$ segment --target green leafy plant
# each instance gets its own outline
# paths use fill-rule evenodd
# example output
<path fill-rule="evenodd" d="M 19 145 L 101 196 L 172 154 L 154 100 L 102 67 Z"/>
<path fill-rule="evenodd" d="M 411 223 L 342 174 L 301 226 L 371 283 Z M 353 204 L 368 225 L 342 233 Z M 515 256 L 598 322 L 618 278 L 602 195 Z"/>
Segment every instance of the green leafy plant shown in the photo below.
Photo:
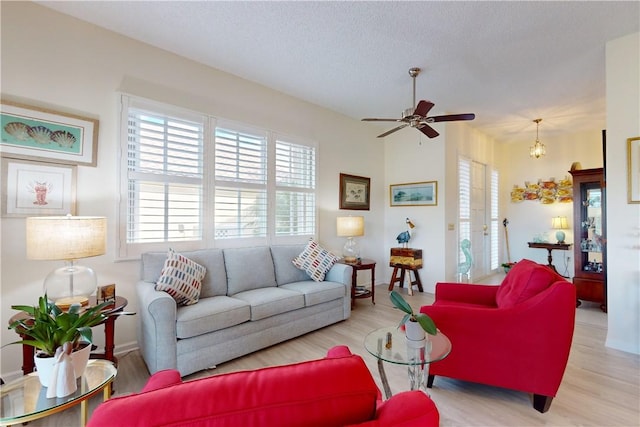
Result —
<path fill-rule="evenodd" d="M 414 313 L 413 309 L 399 293 L 395 291 L 391 291 L 390 298 L 394 306 L 404 312 L 405 314 L 400 323 L 399 327 L 403 326 L 408 321 L 417 321 L 425 332 L 431 335 L 437 335 L 437 329 L 435 324 L 429 316 L 423 313 Z"/>
<path fill-rule="evenodd" d="M 74 350 L 78 348 L 81 340 L 92 344 L 92 332 L 91 328 L 105 321 L 107 317 L 102 310 L 111 303 L 107 302 L 83 309 L 80 304 L 72 304 L 66 312 L 48 300 L 47 295 L 39 297 L 38 306 L 15 305 L 10 308 L 24 312 L 29 316 L 12 322 L 8 329 L 13 329 L 26 338 L 9 344 L 20 344 L 32 346 L 47 355 L 54 356 L 56 349 L 66 342 L 72 342 Z"/>

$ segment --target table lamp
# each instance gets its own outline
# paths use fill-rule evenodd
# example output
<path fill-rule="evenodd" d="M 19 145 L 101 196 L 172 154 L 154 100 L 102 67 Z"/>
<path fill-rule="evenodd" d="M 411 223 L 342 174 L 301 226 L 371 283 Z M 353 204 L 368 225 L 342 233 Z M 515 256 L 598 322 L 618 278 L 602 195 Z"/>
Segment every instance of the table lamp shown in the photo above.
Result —
<path fill-rule="evenodd" d="M 337 235 L 340 237 L 347 237 L 347 240 L 343 248 L 343 257 L 345 262 L 350 263 L 356 263 L 359 257 L 359 249 L 357 243 L 353 238 L 355 237 L 364 235 L 364 216 L 348 216 L 346 217 L 337 217 Z"/>
<path fill-rule="evenodd" d="M 90 268 L 76 264 L 74 260 L 106 254 L 106 217 L 86 217 L 66 215 L 66 216 L 32 217 L 26 218 L 26 242 L 27 258 L 35 260 L 65 260 L 65 266 L 52 271 L 44 280 L 44 290 L 50 300 L 62 308 L 68 308 L 71 304 L 78 303 L 82 305 L 88 304 L 88 298 L 97 288 L 97 278 L 95 272 Z"/>
<path fill-rule="evenodd" d="M 552 217 L 552 228 L 558 230 L 555 235 L 557 240 L 557 244 L 565 244 L 565 234 L 563 229 L 568 229 L 568 225 L 567 218 L 563 216 Z"/>

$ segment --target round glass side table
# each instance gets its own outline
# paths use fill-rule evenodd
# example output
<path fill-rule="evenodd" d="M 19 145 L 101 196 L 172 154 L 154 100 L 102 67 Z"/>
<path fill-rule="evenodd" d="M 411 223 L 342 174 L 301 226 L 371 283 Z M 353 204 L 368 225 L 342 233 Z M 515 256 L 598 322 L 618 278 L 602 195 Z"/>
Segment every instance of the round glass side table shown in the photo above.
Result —
<path fill-rule="evenodd" d="M 88 399 L 103 391 L 103 400 L 106 401 L 110 396 L 110 385 L 116 377 L 117 370 L 112 362 L 105 360 L 90 360 L 83 376 L 77 379 L 78 388 L 74 394 L 61 398 L 46 398 L 47 389 L 41 385 L 36 372 L 24 376 L 12 382 L 0 386 L 0 426 L 6 426 L 24 423 L 51 415 L 79 404 L 81 405 L 81 414 L 80 425 L 85 427 L 88 417 Z"/>
<path fill-rule="evenodd" d="M 439 332 L 434 336 L 428 335 L 424 346 L 417 346 L 409 344 L 403 331 L 395 327 L 388 327 L 374 330 L 366 336 L 364 341 L 365 349 L 372 355 L 378 359 L 378 368 L 387 400 L 392 394 L 384 368 L 384 362 L 407 366 L 410 388 L 412 390 L 421 389 L 426 392 L 426 385 L 429 369 L 429 364 L 444 359 L 451 351 L 451 342 L 443 333 Z"/>

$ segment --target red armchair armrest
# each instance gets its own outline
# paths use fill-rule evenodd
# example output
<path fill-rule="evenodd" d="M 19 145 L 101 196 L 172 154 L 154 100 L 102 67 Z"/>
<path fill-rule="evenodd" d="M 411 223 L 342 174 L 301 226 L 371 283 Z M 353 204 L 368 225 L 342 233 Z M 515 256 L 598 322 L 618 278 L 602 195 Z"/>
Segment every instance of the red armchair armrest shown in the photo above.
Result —
<path fill-rule="evenodd" d="M 436 284 L 435 297 L 436 303 L 456 302 L 468 304 L 473 304 L 496 307 L 496 294 L 499 286 L 491 285 L 487 285 L 460 283 L 441 282 Z"/>

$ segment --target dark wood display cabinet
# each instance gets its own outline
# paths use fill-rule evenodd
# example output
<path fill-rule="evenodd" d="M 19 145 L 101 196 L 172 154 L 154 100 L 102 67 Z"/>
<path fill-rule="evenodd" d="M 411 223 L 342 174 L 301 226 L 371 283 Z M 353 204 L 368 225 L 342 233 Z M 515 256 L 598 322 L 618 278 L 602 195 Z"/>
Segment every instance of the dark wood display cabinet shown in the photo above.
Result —
<path fill-rule="evenodd" d="M 602 311 L 607 312 L 606 259 L 606 240 L 605 219 L 606 215 L 605 196 L 605 185 L 603 168 L 576 170 L 570 172 L 573 177 L 574 229 L 574 261 L 575 269 L 573 282 L 576 287 L 578 307 L 582 301 L 589 301 L 599 303 Z"/>

